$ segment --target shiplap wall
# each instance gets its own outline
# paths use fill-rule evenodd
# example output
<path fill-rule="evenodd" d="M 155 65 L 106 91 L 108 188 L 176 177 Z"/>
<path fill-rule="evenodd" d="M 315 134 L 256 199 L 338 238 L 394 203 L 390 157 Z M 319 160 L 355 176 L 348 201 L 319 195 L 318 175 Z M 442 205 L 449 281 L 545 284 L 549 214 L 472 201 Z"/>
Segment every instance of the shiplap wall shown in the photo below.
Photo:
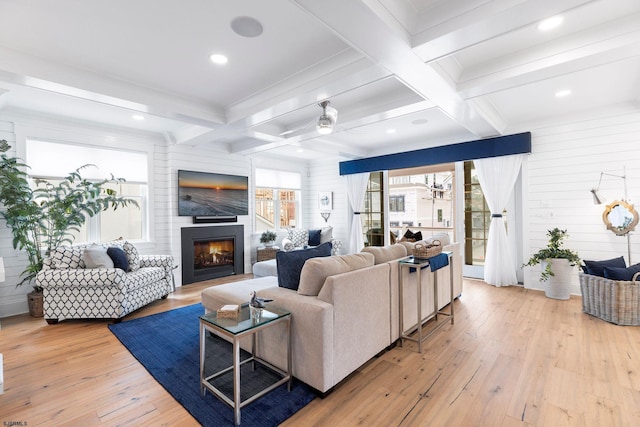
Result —
<path fill-rule="evenodd" d="M 339 175 L 339 162 L 347 159 L 343 158 L 326 156 L 328 157 L 315 160 L 309 163 L 309 178 L 308 191 L 304 194 L 305 214 L 305 222 L 312 228 L 319 228 L 326 225 L 332 226 L 334 239 L 340 240 L 343 245 L 340 254 L 346 254 L 350 252 L 348 242 L 351 210 L 348 203 L 345 178 Z M 318 199 L 319 192 L 333 192 L 333 209 L 327 222 L 321 217 Z"/>
<path fill-rule="evenodd" d="M 626 165 L 628 196 L 631 203 L 640 200 L 640 113 L 619 113 L 606 117 L 540 128 L 532 130 L 532 153 L 526 161 L 523 177 L 524 194 L 523 249 L 525 259 L 547 244 L 546 230 L 556 227 L 567 229 L 570 236 L 564 246 L 578 252 L 582 259 L 600 260 L 621 256 L 627 257 L 627 239 L 615 235 L 604 226 L 602 219 L 603 205 L 594 205 L 590 189 L 597 186 L 601 171 L 621 176 Z M 623 179 L 604 176 L 600 190 L 611 201 L 624 198 Z M 540 268 L 525 268 L 525 286 L 529 288 L 544 289 L 545 283 L 538 280 Z M 640 262 L 640 235 L 631 234 L 631 263 Z M 572 293 L 580 294 L 577 270 L 573 276 Z"/>
<path fill-rule="evenodd" d="M 243 225 L 245 234 L 244 245 L 245 250 L 244 269 L 245 273 L 251 272 L 251 253 L 253 252 L 251 235 L 253 210 L 252 197 L 249 198 L 249 215 L 238 216 L 238 223 L 193 224 L 192 217 L 180 217 L 177 212 L 178 200 L 177 174 L 178 170 L 187 170 L 249 176 L 249 195 L 253 194 L 254 185 L 250 158 L 242 155 L 230 155 L 224 152 L 210 148 L 206 144 L 196 147 L 179 144 L 168 147 L 168 167 L 164 172 L 169 181 L 169 203 L 166 210 L 170 215 L 170 219 L 168 232 L 170 236 L 170 252 L 173 257 L 178 268 L 174 271 L 176 286 L 182 286 L 181 239 L 181 228 L 186 227 L 196 227 L 223 226 L 233 224 Z"/>

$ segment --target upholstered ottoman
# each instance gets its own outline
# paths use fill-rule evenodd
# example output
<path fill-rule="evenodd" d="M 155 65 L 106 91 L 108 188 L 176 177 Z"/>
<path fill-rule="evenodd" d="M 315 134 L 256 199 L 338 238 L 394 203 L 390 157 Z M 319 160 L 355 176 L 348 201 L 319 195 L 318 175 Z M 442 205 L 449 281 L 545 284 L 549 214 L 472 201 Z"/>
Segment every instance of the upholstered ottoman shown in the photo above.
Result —
<path fill-rule="evenodd" d="M 276 258 L 271 260 L 257 262 L 253 265 L 252 270 L 254 277 L 259 278 L 257 277 L 277 276 L 277 267 Z"/>

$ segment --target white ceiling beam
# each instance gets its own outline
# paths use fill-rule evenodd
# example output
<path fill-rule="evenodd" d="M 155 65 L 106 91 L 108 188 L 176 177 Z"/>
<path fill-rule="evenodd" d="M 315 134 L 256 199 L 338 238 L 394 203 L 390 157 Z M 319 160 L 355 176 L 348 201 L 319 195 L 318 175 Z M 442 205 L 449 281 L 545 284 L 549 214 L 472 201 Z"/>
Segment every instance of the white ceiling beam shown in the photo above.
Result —
<path fill-rule="evenodd" d="M 259 144 L 253 139 L 235 143 L 230 146 L 230 152 L 237 154 L 252 154 L 277 148 L 286 145 L 294 145 L 312 140 L 317 140 L 330 139 L 330 137 L 319 135 L 315 128 L 289 137 L 279 137 L 263 135 L 255 132 L 250 135 L 253 138 L 260 138 L 264 140 L 265 144 Z M 422 101 L 408 105 L 399 105 L 395 107 L 389 107 L 384 111 L 378 111 L 362 117 L 352 118 L 347 117 L 335 127 L 336 133 L 355 129 L 359 127 L 403 116 L 436 107 L 431 101 Z M 344 147 L 340 152 L 348 152 L 349 147 Z"/>
<path fill-rule="evenodd" d="M 567 37 L 559 43 L 555 42 L 553 50 L 547 46 L 539 46 L 492 62 L 467 69 L 461 75 L 458 90 L 465 99 L 472 98 L 546 79 L 634 57 L 640 56 L 640 13 L 607 26 L 609 31 L 600 31 L 588 34 L 576 34 Z"/>
<path fill-rule="evenodd" d="M 226 123 L 223 111 L 205 104 L 162 93 L 137 85 L 47 61 L 2 47 L 0 47 L 0 81 L 48 91 L 85 100 L 109 105 L 134 111 L 186 122 L 202 126 L 214 127 Z"/>
<path fill-rule="evenodd" d="M 524 2 L 517 2 L 510 7 L 497 11 L 493 2 L 487 4 L 486 6 L 458 16 L 441 24 L 415 35 L 413 41 L 414 52 L 425 62 L 433 61 L 452 54 L 479 43 L 486 41 L 522 27 L 536 23 L 544 19 L 590 3 L 595 0 L 531 0 Z"/>
<path fill-rule="evenodd" d="M 360 1 L 348 1 L 332 0 L 320 2 L 312 0 L 293 0 L 309 13 L 318 19 L 350 45 L 391 72 L 409 88 L 422 97 L 435 103 L 447 114 L 460 124 L 476 135 L 483 137 L 498 135 L 497 125 L 490 123 L 459 96 L 455 91 L 433 68 L 423 62 L 401 38 L 380 20 L 376 14 Z"/>
<path fill-rule="evenodd" d="M 353 65 L 360 69 L 353 73 L 344 73 L 349 67 L 339 70 L 338 74 L 327 74 L 320 79 L 306 83 L 303 88 L 288 89 L 285 94 L 273 95 L 281 101 L 274 103 L 262 100 L 258 106 L 243 105 L 237 110 L 233 110 L 228 113 L 229 123 L 226 125 L 199 136 L 194 141 L 184 141 L 184 143 L 197 145 L 201 143 L 210 143 L 243 132 L 248 128 L 258 126 L 277 118 L 307 107 L 314 105 L 322 99 L 329 99 L 348 91 L 391 77 L 391 73 L 383 68 L 374 66 L 366 59 L 360 59 Z M 254 109 L 251 111 L 239 111 L 250 108 Z M 264 108 L 259 111 L 255 108 Z"/>

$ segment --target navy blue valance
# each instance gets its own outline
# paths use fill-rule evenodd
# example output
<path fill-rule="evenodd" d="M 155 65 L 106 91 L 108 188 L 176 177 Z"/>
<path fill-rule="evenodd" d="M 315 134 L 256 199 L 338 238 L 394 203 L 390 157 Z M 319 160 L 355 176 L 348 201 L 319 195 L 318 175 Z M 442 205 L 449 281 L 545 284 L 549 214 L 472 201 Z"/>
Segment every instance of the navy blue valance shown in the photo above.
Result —
<path fill-rule="evenodd" d="M 373 157 L 341 162 L 339 163 L 340 175 L 345 175 L 386 170 L 402 169 L 407 168 L 486 158 L 517 154 L 531 153 L 531 132 L 510 135 L 490 138 L 455 144 Z"/>

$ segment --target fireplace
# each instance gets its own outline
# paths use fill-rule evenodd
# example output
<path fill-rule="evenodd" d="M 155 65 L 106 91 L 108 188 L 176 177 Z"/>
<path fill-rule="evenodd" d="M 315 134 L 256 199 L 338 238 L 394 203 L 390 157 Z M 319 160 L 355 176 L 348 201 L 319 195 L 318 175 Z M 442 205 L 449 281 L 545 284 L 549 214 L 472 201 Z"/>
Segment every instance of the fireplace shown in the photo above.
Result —
<path fill-rule="evenodd" d="M 244 274 L 244 234 L 243 225 L 231 225 L 229 226 L 194 227 L 186 227 L 181 229 L 182 275 L 182 285 L 231 275 Z"/>

